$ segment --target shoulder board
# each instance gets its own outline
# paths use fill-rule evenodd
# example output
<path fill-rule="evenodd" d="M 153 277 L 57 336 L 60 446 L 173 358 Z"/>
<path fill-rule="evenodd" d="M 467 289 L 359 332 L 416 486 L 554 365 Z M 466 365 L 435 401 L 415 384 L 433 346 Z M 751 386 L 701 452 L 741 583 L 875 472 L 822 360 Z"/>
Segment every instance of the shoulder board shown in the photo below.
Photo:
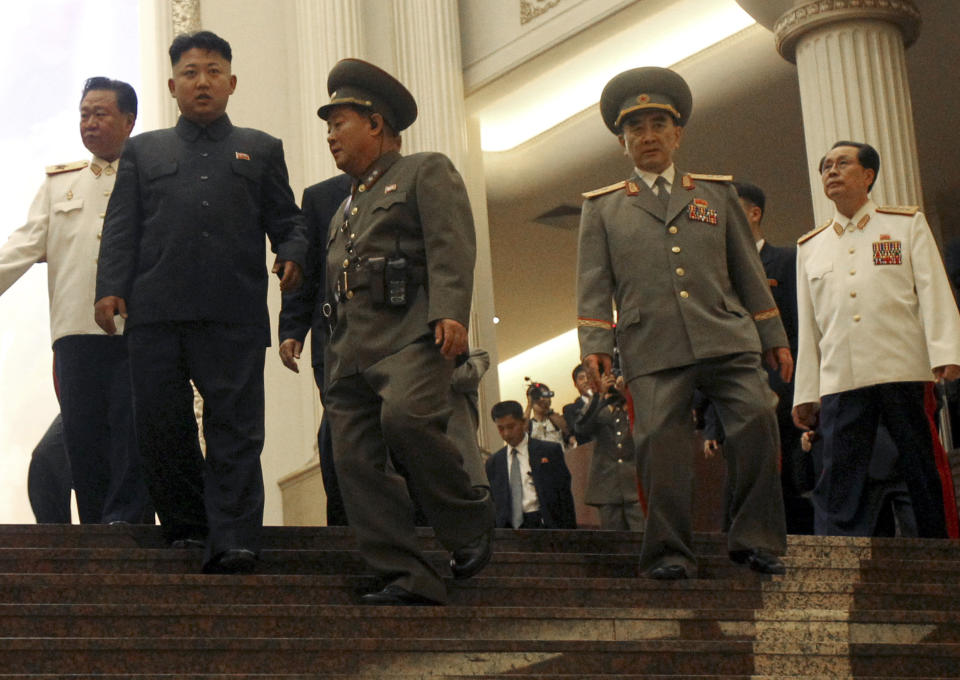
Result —
<path fill-rule="evenodd" d="M 625 187 L 626 185 L 626 180 L 590 191 L 582 193 L 583 198 L 588 199 L 607 194 Z"/>
<path fill-rule="evenodd" d="M 732 182 L 735 178 L 731 175 L 704 174 L 696 173 L 687 173 L 685 174 L 694 180 L 700 180 L 722 182 Z"/>
<path fill-rule="evenodd" d="M 825 223 L 818 227 L 806 233 L 798 238 L 797 243 L 798 245 L 802 244 L 810 239 L 814 236 L 831 226 L 833 219 L 829 218 Z"/>
<path fill-rule="evenodd" d="M 908 216 L 914 216 L 919 210 L 919 206 L 882 206 L 876 208 L 876 212 L 881 213 Z"/>
<path fill-rule="evenodd" d="M 85 161 L 78 161 L 70 163 L 52 165 L 46 167 L 46 175 L 51 176 L 63 173 L 77 171 L 85 168 L 89 165 L 89 161 L 83 160 Z"/>

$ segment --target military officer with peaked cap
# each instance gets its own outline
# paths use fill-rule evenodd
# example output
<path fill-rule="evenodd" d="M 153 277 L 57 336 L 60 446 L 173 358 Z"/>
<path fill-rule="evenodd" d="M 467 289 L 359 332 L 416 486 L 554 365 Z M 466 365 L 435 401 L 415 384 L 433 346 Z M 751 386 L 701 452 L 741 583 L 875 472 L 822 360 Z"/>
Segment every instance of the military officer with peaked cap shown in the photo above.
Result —
<path fill-rule="evenodd" d="M 692 549 L 691 501 L 693 466 L 689 409 L 694 388 L 700 388 L 715 403 L 727 433 L 726 451 L 733 496 L 728 548 L 731 559 L 764 573 L 783 573 L 785 567 L 776 556 L 785 550 L 784 510 L 777 469 L 778 441 L 776 418 L 760 354 L 789 381 L 793 359 L 746 220 L 728 176 L 684 174 L 672 163 L 692 108 L 692 96 L 684 79 L 671 70 L 646 66 L 621 73 L 605 85 L 600 104 L 604 121 L 636 166 L 629 179 L 585 194 L 580 227 L 578 287 L 578 321 L 581 355 L 594 376 L 610 370 L 614 344 L 619 347 L 624 375 L 637 407 L 634 429 L 640 472 L 649 506 L 640 559 L 641 573 L 655 579 L 678 579 L 696 576 L 696 561 Z M 618 320 L 614 331 L 611 300 L 617 305 Z"/>
<path fill-rule="evenodd" d="M 399 134 L 417 118 L 416 100 L 401 83 L 374 65 L 355 59 L 344 59 L 327 76 L 331 101 L 317 111 L 328 124 L 328 144 L 338 167 L 353 178 L 352 191 L 331 223 L 327 247 L 327 295 L 332 331 L 325 362 L 325 400 L 333 434 L 334 458 L 350 526 L 355 530 L 362 556 L 386 581 L 385 589 L 365 595 L 361 602 L 374 605 L 441 604 L 447 599 L 443 580 L 418 547 L 411 494 L 415 496 L 442 545 L 452 552 L 451 568 L 455 578 L 467 578 L 481 569 L 490 559 L 494 514 L 488 491 L 472 487 L 456 445 L 445 432 L 450 411 L 448 394 L 455 356 L 465 353 L 475 257 L 475 236 L 470 206 L 462 179 L 447 157 L 436 152 L 401 156 Z M 389 454 L 397 470 L 387 464 Z"/>

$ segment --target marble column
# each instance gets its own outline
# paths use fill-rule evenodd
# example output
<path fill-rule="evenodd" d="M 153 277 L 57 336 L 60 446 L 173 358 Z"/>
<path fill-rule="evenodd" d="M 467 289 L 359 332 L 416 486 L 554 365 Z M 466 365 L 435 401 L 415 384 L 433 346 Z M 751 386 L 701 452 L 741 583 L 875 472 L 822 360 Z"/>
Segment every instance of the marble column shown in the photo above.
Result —
<path fill-rule="evenodd" d="M 395 38 L 396 75 L 417 98 L 420 113 L 417 122 L 403 134 L 404 153 L 429 150 L 445 153 L 464 176 L 473 206 L 477 235 L 477 259 L 470 328 L 470 347 L 482 347 L 491 354 L 491 367 L 484 379 L 480 392 L 480 439 L 487 447 L 499 441 L 488 417 L 489 409 L 498 399 L 496 338 L 493 322 L 493 302 L 492 271 L 486 210 L 486 195 L 478 135 L 469 135 L 464 104 L 458 5 L 450 0 L 406 0 L 393 3 L 393 26 Z"/>
<path fill-rule="evenodd" d="M 878 204 L 923 205 L 914 124 L 904 50 L 917 39 L 921 21 L 920 12 L 913 0 L 815 0 L 794 2 L 776 21 L 773 28 L 779 53 L 797 65 L 810 179 L 816 222 L 821 224 L 833 214 L 833 204 L 824 196 L 817 166 L 819 160 L 835 141 L 845 139 L 868 142 L 877 148 L 881 157 L 881 172 L 871 195 Z"/>

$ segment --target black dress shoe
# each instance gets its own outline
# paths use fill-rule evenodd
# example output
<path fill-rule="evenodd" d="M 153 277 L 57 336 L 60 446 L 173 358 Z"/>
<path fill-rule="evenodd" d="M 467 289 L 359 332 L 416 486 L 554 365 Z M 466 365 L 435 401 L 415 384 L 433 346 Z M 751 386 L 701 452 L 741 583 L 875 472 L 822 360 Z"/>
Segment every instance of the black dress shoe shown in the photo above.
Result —
<path fill-rule="evenodd" d="M 387 606 L 442 606 L 443 603 L 432 599 L 409 591 L 397 585 L 388 585 L 380 591 L 365 594 L 360 599 L 360 603 L 364 605 Z"/>
<path fill-rule="evenodd" d="M 460 580 L 470 578 L 483 569 L 489 562 L 492 555 L 493 529 L 491 528 L 469 544 L 454 551 L 450 563 L 450 567 L 455 579 Z"/>
<path fill-rule="evenodd" d="M 170 547 L 176 549 L 202 549 L 206 546 L 203 540 L 191 538 L 183 538 L 174 540 L 170 543 Z"/>
<path fill-rule="evenodd" d="M 217 556 L 203 567 L 204 573 L 215 574 L 250 574 L 254 572 L 256 565 L 256 554 L 248 549 L 238 548 L 225 550 Z"/>
<path fill-rule="evenodd" d="M 682 565 L 662 565 L 651 570 L 648 574 L 649 578 L 657 580 L 682 580 L 688 578 L 686 570 Z"/>
<path fill-rule="evenodd" d="M 732 561 L 739 564 L 747 564 L 751 569 L 760 573 L 771 574 L 785 574 L 786 568 L 782 561 L 776 556 L 759 549 L 732 551 L 728 555 Z"/>

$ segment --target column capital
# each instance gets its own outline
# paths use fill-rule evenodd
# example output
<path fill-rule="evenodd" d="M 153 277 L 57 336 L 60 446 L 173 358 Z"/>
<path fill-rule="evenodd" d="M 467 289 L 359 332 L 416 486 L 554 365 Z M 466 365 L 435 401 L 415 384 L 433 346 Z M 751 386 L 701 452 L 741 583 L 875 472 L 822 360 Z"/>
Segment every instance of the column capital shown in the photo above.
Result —
<path fill-rule="evenodd" d="M 773 28 L 778 52 L 789 61 L 796 64 L 796 47 L 800 38 L 811 31 L 839 22 L 850 21 L 879 20 L 894 24 L 900 29 L 905 47 L 912 45 L 919 35 L 921 23 L 920 11 L 913 0 L 812 0 L 800 3 L 780 16 Z"/>

